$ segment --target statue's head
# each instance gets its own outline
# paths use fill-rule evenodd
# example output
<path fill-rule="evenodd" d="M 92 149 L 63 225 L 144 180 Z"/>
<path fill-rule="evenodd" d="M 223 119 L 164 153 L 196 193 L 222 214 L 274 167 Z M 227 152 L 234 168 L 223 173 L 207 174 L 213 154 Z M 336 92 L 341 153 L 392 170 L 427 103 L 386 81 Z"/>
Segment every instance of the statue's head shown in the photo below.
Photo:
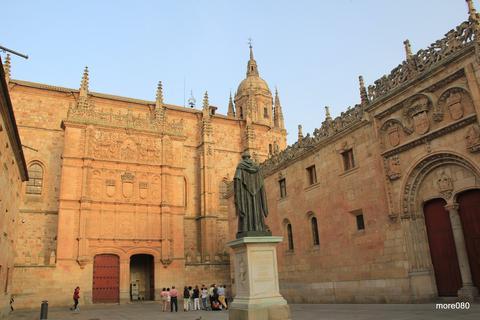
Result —
<path fill-rule="evenodd" d="M 246 150 L 245 150 L 242 155 L 242 159 L 249 159 L 251 158 L 250 153 Z"/>

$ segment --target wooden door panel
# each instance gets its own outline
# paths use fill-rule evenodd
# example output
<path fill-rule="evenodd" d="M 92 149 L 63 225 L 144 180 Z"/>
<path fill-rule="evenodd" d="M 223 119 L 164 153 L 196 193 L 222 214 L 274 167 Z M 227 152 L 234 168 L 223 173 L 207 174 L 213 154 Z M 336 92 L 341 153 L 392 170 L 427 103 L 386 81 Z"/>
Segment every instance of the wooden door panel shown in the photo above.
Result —
<path fill-rule="evenodd" d="M 428 202 L 424 205 L 424 212 L 431 257 L 436 279 L 438 294 L 440 296 L 456 296 L 462 284 L 461 277 L 450 219 L 447 211 L 444 207 L 446 203 L 443 199 L 435 199 Z"/>
<path fill-rule="evenodd" d="M 101 255 L 96 255 L 94 259 L 93 280 L 92 299 L 94 303 L 119 302 L 119 259 L 117 255 L 103 254 Z"/>
<path fill-rule="evenodd" d="M 459 214 L 461 219 L 465 240 L 466 247 L 474 285 L 478 288 L 480 288 L 480 190 L 470 190 L 462 193 L 456 198 L 459 205 Z"/>

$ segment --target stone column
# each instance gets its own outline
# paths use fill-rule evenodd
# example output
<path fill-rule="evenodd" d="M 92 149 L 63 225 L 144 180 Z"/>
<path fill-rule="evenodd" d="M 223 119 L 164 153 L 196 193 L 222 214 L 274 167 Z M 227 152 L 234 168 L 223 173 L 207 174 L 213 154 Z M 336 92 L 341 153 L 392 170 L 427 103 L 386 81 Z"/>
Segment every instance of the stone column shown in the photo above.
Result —
<path fill-rule="evenodd" d="M 446 210 L 448 210 L 452 228 L 455 244 L 459 266 L 462 280 L 462 287 L 458 293 L 458 297 L 463 300 L 471 301 L 473 302 L 475 296 L 478 296 L 478 290 L 473 284 L 469 261 L 465 243 L 464 235 L 458 210 L 459 204 L 455 203 L 445 205 Z"/>
<path fill-rule="evenodd" d="M 121 304 L 130 302 L 130 260 L 129 258 L 127 259 L 121 259 L 120 262 L 120 281 L 119 285 L 120 295 L 120 302 Z"/>

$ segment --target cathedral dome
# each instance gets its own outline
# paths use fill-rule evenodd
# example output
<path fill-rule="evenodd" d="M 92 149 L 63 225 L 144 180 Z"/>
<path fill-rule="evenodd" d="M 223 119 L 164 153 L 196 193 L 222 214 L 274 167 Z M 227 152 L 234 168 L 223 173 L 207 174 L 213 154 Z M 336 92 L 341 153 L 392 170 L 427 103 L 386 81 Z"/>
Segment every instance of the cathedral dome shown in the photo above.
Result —
<path fill-rule="evenodd" d="M 248 94 L 250 90 L 256 93 L 262 93 L 266 94 L 271 95 L 271 92 L 266 81 L 262 79 L 259 75 L 257 64 L 253 56 L 253 51 L 250 45 L 250 59 L 247 66 L 246 78 L 240 83 L 237 89 L 236 97 L 240 97 Z"/>
<path fill-rule="evenodd" d="M 241 82 L 238 87 L 237 91 L 237 95 L 241 96 L 245 94 L 247 94 L 249 89 L 252 89 L 257 92 L 258 91 L 268 91 L 270 94 L 270 90 L 265 80 L 264 80 L 258 76 L 248 76 L 247 78 L 242 81 Z"/>

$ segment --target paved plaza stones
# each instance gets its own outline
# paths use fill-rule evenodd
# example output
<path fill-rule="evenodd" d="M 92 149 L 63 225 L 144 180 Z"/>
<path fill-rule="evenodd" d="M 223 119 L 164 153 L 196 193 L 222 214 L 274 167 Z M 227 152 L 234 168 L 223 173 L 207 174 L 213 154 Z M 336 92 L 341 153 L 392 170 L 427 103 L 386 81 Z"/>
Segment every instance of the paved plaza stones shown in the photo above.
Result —
<path fill-rule="evenodd" d="M 480 305 L 476 304 L 471 305 L 469 310 L 435 310 L 435 303 L 429 304 L 335 304 L 317 304 L 307 305 L 303 304 L 291 305 L 292 320 L 348 320 L 353 319 L 357 320 L 404 319 L 412 320 L 445 319 L 480 319 Z M 195 320 L 199 319 L 204 320 L 228 320 L 228 313 L 224 311 L 216 312 L 206 312 L 202 311 L 194 312 L 163 313 L 159 304 L 155 303 L 146 303 L 144 304 L 110 305 L 98 305 L 81 308 L 81 313 L 73 313 L 64 308 L 52 308 L 49 312 L 49 320 L 56 320 L 135 320 L 139 319 L 146 320 L 162 319 L 169 320 Z M 8 320 L 29 320 L 38 319 L 39 310 L 33 311 L 15 311 Z"/>

